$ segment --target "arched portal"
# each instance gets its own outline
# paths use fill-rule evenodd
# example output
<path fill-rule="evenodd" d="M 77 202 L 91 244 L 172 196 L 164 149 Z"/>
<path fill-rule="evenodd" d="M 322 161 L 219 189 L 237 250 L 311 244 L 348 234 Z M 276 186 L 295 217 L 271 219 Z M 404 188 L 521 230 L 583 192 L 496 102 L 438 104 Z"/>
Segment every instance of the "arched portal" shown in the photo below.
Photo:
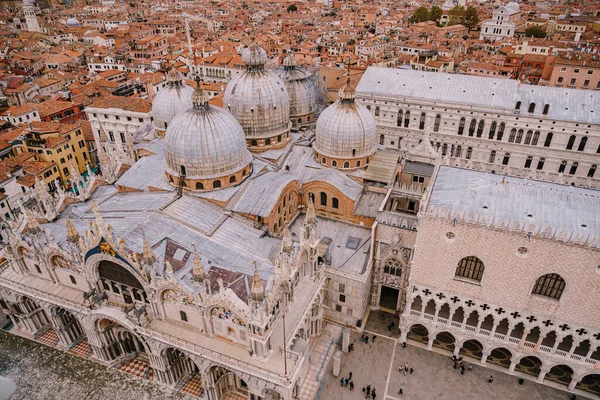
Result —
<path fill-rule="evenodd" d="M 460 354 L 474 358 L 481 359 L 483 355 L 483 346 L 478 340 L 472 339 L 464 342 L 459 352 Z"/>
<path fill-rule="evenodd" d="M 573 375 L 573 370 L 569 366 L 565 365 L 556 365 L 550 369 L 550 371 L 546 374 L 544 379 L 556 382 L 560 384 L 568 386 L 572 379 Z"/>
<path fill-rule="evenodd" d="M 262 399 L 267 400 L 283 400 L 284 398 L 280 393 L 272 389 L 265 389 L 263 395 L 262 394 Z"/>
<path fill-rule="evenodd" d="M 79 341 L 84 335 L 84 331 L 80 323 L 72 313 L 61 307 L 56 307 L 52 308 L 51 313 L 54 327 L 57 333 L 59 339 L 63 345 L 70 346 Z"/>
<path fill-rule="evenodd" d="M 115 322 L 105 318 L 101 318 L 96 323 L 96 327 L 104 345 L 99 349 L 103 357 L 107 361 L 114 361 L 127 356 L 133 356 L 146 353 L 146 349 L 143 342 L 133 333 L 126 328 Z"/>
<path fill-rule="evenodd" d="M 529 375 L 535 376 L 539 376 L 542 366 L 542 361 L 538 358 L 534 356 L 528 356 L 520 359 L 519 363 L 516 365 L 515 370 L 522 372 Z"/>
<path fill-rule="evenodd" d="M 419 324 L 414 324 L 416 325 L 411 326 L 407 334 L 407 338 L 427 344 L 429 340 L 429 333 L 427 329 L 423 325 Z"/>
<path fill-rule="evenodd" d="M 197 391 L 199 392 L 200 386 L 195 384 L 202 382 L 197 378 L 192 385 L 190 381 L 198 374 L 199 370 L 195 363 L 186 355 L 181 350 L 170 347 L 162 351 L 161 355 L 166 366 L 163 370 L 157 369 L 155 371 L 155 375 L 158 380 L 170 387 L 178 386 L 181 383 L 186 382 L 181 391 L 197 396 L 197 393 L 189 393 L 194 391 L 193 389 L 197 387 Z"/>
<path fill-rule="evenodd" d="M 512 353 L 505 348 L 497 348 L 493 349 L 487 359 L 487 362 L 494 364 L 499 365 L 508 369 L 511 364 Z"/>
<path fill-rule="evenodd" d="M 454 352 L 456 340 L 452 334 L 448 332 L 439 332 L 436 336 L 433 342 L 433 346 L 447 350 L 451 352 Z"/>
<path fill-rule="evenodd" d="M 211 383 L 210 389 L 214 392 L 214 396 L 209 398 L 215 398 L 220 399 L 225 397 L 225 395 L 230 394 L 230 397 L 235 398 L 233 394 L 241 394 L 245 399 L 248 395 L 248 387 L 245 381 L 228 369 L 220 366 L 212 366 L 208 372 L 208 378 Z"/>
<path fill-rule="evenodd" d="M 109 300 L 117 302 L 130 304 L 135 302 L 146 303 L 147 301 L 146 294 L 143 286 L 139 279 L 130 271 L 121 265 L 109 260 L 102 260 L 98 265 L 98 271 L 102 287 L 108 294 Z"/>

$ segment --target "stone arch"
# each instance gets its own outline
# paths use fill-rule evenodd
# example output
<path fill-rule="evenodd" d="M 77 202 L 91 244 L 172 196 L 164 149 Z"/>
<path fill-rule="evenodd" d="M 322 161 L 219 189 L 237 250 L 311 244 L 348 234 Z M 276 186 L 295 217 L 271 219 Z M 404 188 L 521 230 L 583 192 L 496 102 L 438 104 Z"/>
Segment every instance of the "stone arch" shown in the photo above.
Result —
<path fill-rule="evenodd" d="M 451 333 L 446 331 L 443 331 L 436 333 L 433 342 L 433 346 L 449 351 L 453 354 L 456 344 L 456 337 Z"/>
<path fill-rule="evenodd" d="M 145 290 L 145 286 L 147 283 L 144 277 L 133 267 L 119 258 L 107 254 L 99 253 L 89 256 L 85 263 L 88 281 L 100 284 L 100 277 L 99 268 L 102 261 L 111 262 L 121 267 L 134 276 Z"/>
<path fill-rule="evenodd" d="M 429 331 L 424 325 L 417 323 L 410 326 L 407 331 L 407 338 L 424 343 L 428 343 L 429 339 Z"/>
<path fill-rule="evenodd" d="M 261 397 L 265 399 L 266 400 L 284 400 L 285 398 L 284 396 L 274 389 L 269 388 L 265 388 L 261 393 Z"/>
<path fill-rule="evenodd" d="M 209 364 L 203 372 L 204 375 L 210 384 L 209 390 L 213 391 L 214 396 L 210 398 L 224 398 L 225 394 L 231 392 L 240 392 L 248 396 L 250 377 L 238 372 L 218 364 Z"/>
<path fill-rule="evenodd" d="M 477 359 L 481 359 L 486 351 L 485 346 L 479 341 L 475 339 L 468 339 L 459 344 L 460 348 L 459 353 L 460 354 L 471 357 Z"/>
<path fill-rule="evenodd" d="M 510 367 L 513 355 L 512 355 L 511 351 L 503 347 L 498 347 L 491 350 L 489 355 L 486 361 L 497 365 L 504 367 L 508 369 Z"/>
<path fill-rule="evenodd" d="M 573 379 L 574 373 L 573 369 L 567 365 L 563 364 L 555 364 L 550 368 L 544 378 L 544 380 L 548 380 L 564 385 L 569 385 Z"/>
<path fill-rule="evenodd" d="M 538 357 L 530 355 L 523 355 L 517 358 L 516 357 L 517 364 L 515 368 L 516 370 L 529 375 L 535 376 L 537 377 L 543 369 L 543 363 Z"/>
<path fill-rule="evenodd" d="M 575 389 L 581 390 L 586 392 L 595 394 L 596 395 L 600 395 L 600 374 L 587 374 L 582 377 L 576 384 Z"/>

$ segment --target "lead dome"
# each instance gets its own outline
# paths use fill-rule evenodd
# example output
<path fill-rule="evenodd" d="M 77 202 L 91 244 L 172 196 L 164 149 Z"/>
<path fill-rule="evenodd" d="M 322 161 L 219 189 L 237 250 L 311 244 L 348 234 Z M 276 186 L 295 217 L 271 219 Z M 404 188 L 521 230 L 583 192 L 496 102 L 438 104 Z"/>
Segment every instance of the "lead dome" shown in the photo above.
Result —
<path fill-rule="evenodd" d="M 315 156 L 321 164 L 342 169 L 353 169 L 366 166 L 377 148 L 376 127 L 374 118 L 368 109 L 355 101 L 355 88 L 351 85 L 348 78 L 347 84 L 339 90 L 339 100 L 325 109 L 318 118 L 316 126 L 316 141 L 314 146 Z"/>
<path fill-rule="evenodd" d="M 66 26 L 69 27 L 76 27 L 80 26 L 80 24 L 79 22 L 76 18 L 72 17 L 66 21 Z"/>
<path fill-rule="evenodd" d="M 290 119 L 292 123 L 292 130 L 296 131 L 309 126 L 315 122 L 316 102 L 316 95 L 311 73 L 305 69 L 297 67 L 294 55 L 291 53 L 283 60 L 283 67 L 278 70 L 278 74 L 286 84 L 289 95 L 290 103 Z"/>
<path fill-rule="evenodd" d="M 272 72 L 265 70 L 265 65 L 268 60 L 265 50 L 256 44 L 250 46 L 242 51 L 242 59 L 246 66 L 246 71 L 232 79 L 225 90 L 223 104 L 237 119 L 242 126 L 245 134 L 248 148 L 253 151 L 262 151 L 272 148 L 283 147 L 290 139 L 290 104 L 289 95 L 285 84 L 282 79 Z"/>
<path fill-rule="evenodd" d="M 162 137 L 172 120 L 178 114 L 192 108 L 192 96 L 195 90 L 191 86 L 184 84 L 182 75 L 176 70 L 172 69 L 167 75 L 167 86 L 160 91 L 155 97 L 152 103 L 152 113 L 154 120 L 154 126 L 158 134 Z"/>
<path fill-rule="evenodd" d="M 193 106 L 188 110 L 175 116 L 167 129 L 165 137 L 165 156 L 166 166 L 165 170 L 167 178 L 173 185 L 178 185 L 180 177 L 184 179 L 184 188 L 192 190 L 207 191 L 232 186 L 242 181 L 250 174 L 252 157 L 246 146 L 243 129 L 233 115 L 220 108 L 208 104 L 208 97 L 198 82 L 192 97 Z"/>

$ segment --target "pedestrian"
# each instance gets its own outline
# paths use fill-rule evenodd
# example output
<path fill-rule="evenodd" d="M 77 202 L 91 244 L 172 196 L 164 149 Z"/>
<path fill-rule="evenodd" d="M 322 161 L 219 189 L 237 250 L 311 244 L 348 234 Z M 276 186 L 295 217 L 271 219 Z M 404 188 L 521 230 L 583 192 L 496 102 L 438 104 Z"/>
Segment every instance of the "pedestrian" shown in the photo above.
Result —
<path fill-rule="evenodd" d="M 348 352 L 351 352 L 352 350 L 351 344 L 349 344 L 348 347 Z"/>
<path fill-rule="evenodd" d="M 460 370 L 462 376 L 463 374 L 464 376 L 465 370 L 464 366 L 463 365 Z"/>
<path fill-rule="evenodd" d="M 371 394 L 373 399 L 377 398 L 376 397 L 375 388 L 373 388 Z"/>
<path fill-rule="evenodd" d="M 454 355 L 452 355 L 452 361 L 455 362 L 456 362 L 456 356 Z"/>
<path fill-rule="evenodd" d="M 349 372 L 349 380 L 352 380 L 352 374 L 353 376 L 352 372 Z"/>
<path fill-rule="evenodd" d="M 363 393 L 366 393 L 366 387 L 363 387 L 362 389 Z"/>
<path fill-rule="evenodd" d="M 404 389 L 400 388 L 397 393 L 398 395 L 402 396 L 403 394 L 403 390 Z"/>
<path fill-rule="evenodd" d="M 402 348 L 406 348 L 407 345 L 406 342 L 403 342 L 402 344 Z"/>
<path fill-rule="evenodd" d="M 376 337 L 376 335 L 373 335 L 372 337 L 372 341 L 374 344 Z"/>
<path fill-rule="evenodd" d="M 403 372 L 403 368 L 404 369 L 402 365 L 400 365 L 399 368 L 399 373 Z"/>
<path fill-rule="evenodd" d="M 354 385 L 352 381 L 350 383 L 350 391 L 353 391 L 354 389 Z"/>
<path fill-rule="evenodd" d="M 371 385 L 368 385 L 366 388 L 367 395 L 369 396 L 371 393 Z"/>
<path fill-rule="evenodd" d="M 342 388 L 344 385 L 344 378 L 342 378 L 340 379 L 341 385 Z"/>
<path fill-rule="evenodd" d="M 354 347 L 353 343 L 351 344 L 350 345 L 351 351 L 354 351 Z"/>
<path fill-rule="evenodd" d="M 473 366 L 470 362 L 467 368 L 470 372 L 471 370 L 472 372 Z"/>
<path fill-rule="evenodd" d="M 463 358 L 461 355 L 458 360 L 459 360 L 460 363 L 463 359 Z"/>
<path fill-rule="evenodd" d="M 454 369 L 457 369 L 458 364 L 455 360 L 454 363 Z"/>
<path fill-rule="evenodd" d="M 414 370 L 415 369 L 411 367 L 409 371 L 410 374 L 413 374 Z"/>
<path fill-rule="evenodd" d="M 492 375 L 491 374 L 488 380 L 488 383 L 492 383 L 494 379 Z"/>
<path fill-rule="evenodd" d="M 349 382 L 349 379 L 345 379 L 344 382 L 344 386 L 347 387 Z"/>
<path fill-rule="evenodd" d="M 364 333 L 362 336 L 361 334 L 361 342 L 364 342 L 365 337 Z"/>
<path fill-rule="evenodd" d="M 365 343 L 368 344 L 369 338 L 368 336 L 365 336 Z"/>

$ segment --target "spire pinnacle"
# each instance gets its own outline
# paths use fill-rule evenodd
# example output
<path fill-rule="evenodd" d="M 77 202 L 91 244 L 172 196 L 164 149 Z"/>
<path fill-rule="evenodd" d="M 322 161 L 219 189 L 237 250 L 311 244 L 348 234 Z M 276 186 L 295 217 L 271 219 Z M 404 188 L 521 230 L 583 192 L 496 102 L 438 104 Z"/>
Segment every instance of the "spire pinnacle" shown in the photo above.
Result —
<path fill-rule="evenodd" d="M 209 100 L 208 96 L 202 87 L 200 81 L 199 77 L 197 75 L 196 80 L 196 87 L 194 92 L 192 96 L 192 100 L 193 106 L 195 110 L 203 110 L 201 109 L 207 110 L 209 106 Z"/>
<path fill-rule="evenodd" d="M 288 225 L 285 225 L 283 232 L 282 251 L 287 253 L 291 252 L 293 248 L 293 244 L 291 236 Z"/>
<path fill-rule="evenodd" d="M 314 208 L 314 204 L 312 199 L 309 199 L 308 210 L 307 208 L 306 219 L 306 223 L 310 224 L 316 222 L 316 213 Z"/>
<path fill-rule="evenodd" d="M 157 258 L 149 242 L 148 241 L 144 231 L 141 228 L 143 240 L 143 261 L 148 265 L 153 265 L 157 260 Z"/>
<path fill-rule="evenodd" d="M 66 218 L 67 240 L 68 241 L 72 243 L 78 243 L 79 241 L 80 236 L 70 217 L 68 215 Z"/>
<path fill-rule="evenodd" d="M 264 297 L 264 287 L 257 268 L 256 261 L 254 261 L 254 267 L 255 267 L 252 285 L 251 292 L 252 299 L 256 301 L 262 301 Z"/>
<path fill-rule="evenodd" d="M 206 274 L 204 268 L 202 264 L 201 259 L 196 250 L 196 249 L 195 245 L 192 245 L 194 249 L 194 256 L 193 263 L 192 276 L 194 281 L 198 281 L 198 282 L 202 281 L 206 278 Z"/>

